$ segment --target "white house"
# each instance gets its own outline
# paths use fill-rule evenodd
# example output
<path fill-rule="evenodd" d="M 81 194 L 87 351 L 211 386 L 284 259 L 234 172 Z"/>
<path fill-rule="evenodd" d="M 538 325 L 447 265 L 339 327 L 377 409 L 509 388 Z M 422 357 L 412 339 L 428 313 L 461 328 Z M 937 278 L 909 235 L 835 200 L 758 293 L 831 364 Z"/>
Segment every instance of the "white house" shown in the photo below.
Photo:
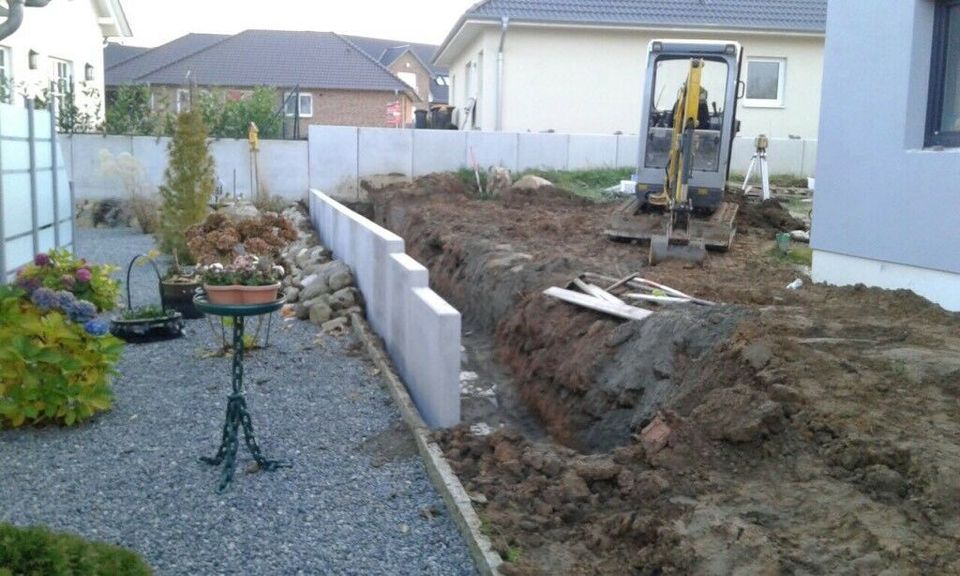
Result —
<path fill-rule="evenodd" d="M 846 0 L 829 2 L 821 118 L 822 123 L 812 234 L 814 280 L 842 285 L 859 283 L 887 288 L 912 290 L 950 310 L 960 311 L 960 113 L 960 0 Z"/>
<path fill-rule="evenodd" d="M 567 0 L 485 0 L 474 5 L 460 18 L 434 57 L 435 64 L 450 67 L 450 103 L 458 107 L 460 128 L 517 132 L 637 133 L 639 129 L 647 46 L 655 38 L 716 39 L 738 41 L 743 45 L 744 59 L 741 74 L 745 92 L 737 117 L 742 121 L 741 136 L 752 138 L 761 132 L 775 138 L 799 137 L 814 140 L 817 136 L 826 0 L 658 0 L 571 2 Z"/>
<path fill-rule="evenodd" d="M 41 96 L 45 88 L 61 94 L 66 85 L 73 85 L 77 106 L 91 114 L 99 111 L 101 118 L 104 101 L 104 82 L 103 48 L 106 38 L 131 36 L 131 30 L 119 0 L 54 0 L 43 7 L 24 7 L 22 23 L 14 33 L 0 41 L 0 76 L 3 80 L 5 101 L 12 102 L 27 97 Z M 96 92 L 84 93 L 91 88 Z"/>

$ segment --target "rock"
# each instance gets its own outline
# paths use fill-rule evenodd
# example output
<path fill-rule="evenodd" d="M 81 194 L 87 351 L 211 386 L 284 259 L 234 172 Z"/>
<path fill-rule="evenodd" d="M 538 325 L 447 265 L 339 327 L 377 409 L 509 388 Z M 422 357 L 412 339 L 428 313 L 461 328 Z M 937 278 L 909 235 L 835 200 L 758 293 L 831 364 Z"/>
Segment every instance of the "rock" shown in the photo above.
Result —
<path fill-rule="evenodd" d="M 571 470 L 565 473 L 561 479 L 560 486 L 565 500 L 574 500 L 588 498 L 591 493 L 587 484 L 578 474 Z"/>
<path fill-rule="evenodd" d="M 890 497 L 904 497 L 907 492 L 907 483 L 902 476 L 896 471 L 888 467 L 881 464 L 876 464 L 869 467 L 865 470 L 864 482 L 867 487 L 879 495 Z"/>
<path fill-rule="evenodd" d="M 589 482 L 604 480 L 610 480 L 618 476 L 623 467 L 610 460 L 603 459 L 603 460 L 580 462 L 575 465 L 575 470 L 580 477 Z"/>
<path fill-rule="evenodd" d="M 309 320 L 309 308 L 301 303 L 296 303 L 294 306 L 294 312 L 297 319 L 302 320 Z"/>
<path fill-rule="evenodd" d="M 647 455 L 653 455 L 665 448 L 669 441 L 669 437 L 672 431 L 670 427 L 659 414 L 641 431 L 640 438 Z"/>
<path fill-rule="evenodd" d="M 326 333 L 336 336 L 344 334 L 349 326 L 349 319 L 344 317 L 340 317 L 327 321 L 321 325 L 321 330 Z"/>
<path fill-rule="evenodd" d="M 298 301 L 300 290 L 295 287 L 291 286 L 284 289 L 284 294 L 286 297 L 288 303 L 294 303 Z"/>
<path fill-rule="evenodd" d="M 762 340 L 751 343 L 741 353 L 742 357 L 749 363 L 754 370 L 759 371 L 769 364 L 773 356 L 771 349 L 768 343 Z"/>
<path fill-rule="evenodd" d="M 327 282 L 329 289 L 334 292 L 338 291 L 353 284 L 353 277 L 348 268 L 346 271 L 340 270 L 334 273 L 328 277 Z"/>
<path fill-rule="evenodd" d="M 300 299 L 304 301 L 310 300 L 322 295 L 329 294 L 330 290 L 325 279 L 319 275 L 312 275 L 302 280 L 302 289 L 300 293 Z"/>
<path fill-rule="evenodd" d="M 804 243 L 809 243 L 810 239 L 810 233 L 804 230 L 794 230 L 789 233 L 791 240 Z"/>
<path fill-rule="evenodd" d="M 330 305 L 333 310 L 343 310 L 353 307 L 357 304 L 359 293 L 355 288 L 347 287 L 334 292 L 330 297 Z"/>
<path fill-rule="evenodd" d="M 318 325 L 322 325 L 331 319 L 333 312 L 329 305 L 324 302 L 319 301 L 309 307 L 309 318 L 311 322 Z"/>
<path fill-rule="evenodd" d="M 294 261 L 297 266 L 303 269 L 310 265 L 313 261 L 311 258 L 311 249 L 307 248 L 302 248 L 295 254 Z"/>
<path fill-rule="evenodd" d="M 510 189 L 519 190 L 537 190 L 546 186 L 553 186 L 553 183 L 548 180 L 547 179 L 532 175 L 526 175 L 512 185 Z"/>
<path fill-rule="evenodd" d="M 252 203 L 240 201 L 223 208 L 219 211 L 232 221 L 239 221 L 256 218 L 260 217 L 260 212 Z"/>

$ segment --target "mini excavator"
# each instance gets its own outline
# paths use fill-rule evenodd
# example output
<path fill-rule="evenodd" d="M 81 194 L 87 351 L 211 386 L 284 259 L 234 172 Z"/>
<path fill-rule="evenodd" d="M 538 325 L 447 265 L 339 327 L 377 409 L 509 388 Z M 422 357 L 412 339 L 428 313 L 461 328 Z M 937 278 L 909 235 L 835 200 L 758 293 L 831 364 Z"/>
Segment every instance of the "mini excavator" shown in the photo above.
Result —
<path fill-rule="evenodd" d="M 617 208 L 605 233 L 613 239 L 650 241 L 650 264 L 676 258 L 700 262 L 706 257 L 706 249 L 727 250 L 733 241 L 738 204 L 724 201 L 734 137 L 739 128 L 736 112 L 740 82 L 741 46 L 735 42 L 679 40 L 654 40 L 649 45 L 638 166 L 633 178 L 635 189 L 633 197 Z M 661 106 L 665 96 L 670 100 Z"/>

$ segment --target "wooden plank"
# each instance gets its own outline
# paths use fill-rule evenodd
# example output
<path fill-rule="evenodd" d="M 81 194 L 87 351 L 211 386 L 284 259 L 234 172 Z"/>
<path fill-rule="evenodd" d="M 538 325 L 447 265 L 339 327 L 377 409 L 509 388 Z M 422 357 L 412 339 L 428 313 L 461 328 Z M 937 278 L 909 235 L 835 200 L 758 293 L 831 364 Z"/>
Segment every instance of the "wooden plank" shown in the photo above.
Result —
<path fill-rule="evenodd" d="M 664 304 L 681 303 L 693 304 L 693 301 L 687 298 L 683 298 L 671 296 L 659 296 L 647 294 L 629 293 L 624 296 L 631 299 L 633 299 Z"/>
<path fill-rule="evenodd" d="M 575 278 L 572 283 L 583 292 L 587 294 L 615 304 L 626 304 L 621 299 L 615 296 L 595 285 L 585 282 L 579 278 Z"/>
<path fill-rule="evenodd" d="M 544 291 L 545 295 L 559 299 L 569 303 L 614 316 L 628 320 L 644 320 L 654 312 L 625 304 L 618 304 L 585 294 L 557 287 L 551 287 Z"/>
<path fill-rule="evenodd" d="M 639 274 L 635 273 L 631 274 L 631 275 L 624 277 L 607 287 L 606 290 L 610 292 L 622 286 L 634 278 Z"/>
<path fill-rule="evenodd" d="M 688 300 L 697 304 L 712 306 L 717 304 L 714 302 L 694 297 L 683 292 L 665 285 L 646 279 L 637 277 L 628 282 L 644 289 L 656 288 L 671 296 Z"/>

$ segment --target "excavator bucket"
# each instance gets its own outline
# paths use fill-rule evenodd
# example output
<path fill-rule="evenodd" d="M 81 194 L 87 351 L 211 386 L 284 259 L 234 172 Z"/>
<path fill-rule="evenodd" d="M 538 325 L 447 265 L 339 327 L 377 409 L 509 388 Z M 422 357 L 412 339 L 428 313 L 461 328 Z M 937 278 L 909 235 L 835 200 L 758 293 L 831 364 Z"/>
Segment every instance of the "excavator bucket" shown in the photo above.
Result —
<path fill-rule="evenodd" d="M 669 260 L 682 260 L 698 264 L 700 264 L 706 259 L 707 253 L 705 246 L 701 240 L 692 240 L 687 245 L 675 244 L 671 244 L 669 240 L 666 236 L 656 236 L 650 239 L 649 256 L 649 263 L 652 267 L 661 262 Z"/>

